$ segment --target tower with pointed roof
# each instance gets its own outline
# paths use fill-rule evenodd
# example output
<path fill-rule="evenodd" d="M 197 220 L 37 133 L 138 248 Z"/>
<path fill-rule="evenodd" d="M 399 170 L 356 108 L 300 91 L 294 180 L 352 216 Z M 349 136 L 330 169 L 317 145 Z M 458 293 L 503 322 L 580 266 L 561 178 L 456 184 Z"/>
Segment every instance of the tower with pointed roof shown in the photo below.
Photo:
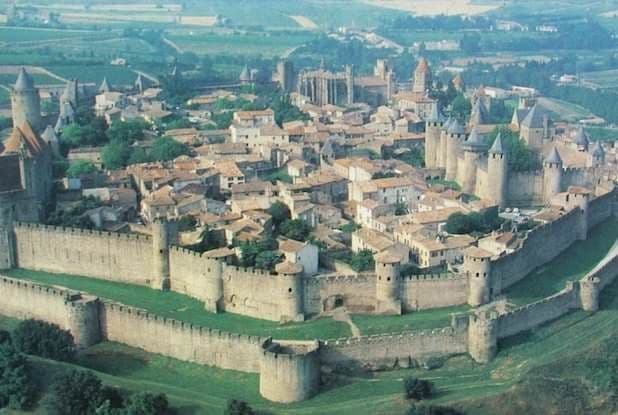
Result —
<path fill-rule="evenodd" d="M 507 200 L 508 172 L 508 157 L 506 149 L 503 143 L 502 137 L 500 133 L 498 133 L 493 144 L 488 153 L 488 190 L 490 200 L 495 203 L 501 208 L 505 208 Z"/>
<path fill-rule="evenodd" d="M 544 201 L 549 204 L 555 195 L 561 192 L 562 184 L 563 162 L 555 146 L 551 151 L 543 162 L 544 194 Z"/>
<path fill-rule="evenodd" d="M 431 90 L 432 82 L 432 75 L 427 59 L 422 56 L 413 74 L 413 86 L 412 91 L 418 93 L 425 93 Z"/>
<path fill-rule="evenodd" d="M 251 83 L 251 77 L 249 69 L 247 65 L 245 65 L 242 70 L 239 77 L 239 82 L 240 80 L 241 85 L 247 85 Z"/>
<path fill-rule="evenodd" d="M 464 153 L 464 158 L 463 175 L 461 179 L 462 190 L 467 193 L 474 194 L 476 185 L 477 175 L 477 170 L 481 160 L 486 153 L 487 147 L 481 136 L 475 127 L 471 132 L 467 140 L 462 145 Z"/>
<path fill-rule="evenodd" d="M 438 158 L 440 143 L 440 137 L 443 125 L 444 125 L 444 120 L 439 111 L 436 104 L 430 116 L 426 121 L 425 128 L 425 167 L 431 169 L 439 167 L 438 162 Z"/>
<path fill-rule="evenodd" d="M 457 176 L 458 157 L 461 149 L 461 143 L 463 140 L 465 135 L 465 131 L 462 125 L 455 119 L 451 123 L 447 131 L 446 148 L 446 180 L 453 181 L 451 180 L 456 180 Z"/>
<path fill-rule="evenodd" d="M 543 146 L 544 141 L 549 139 L 551 135 L 551 122 L 547 113 L 542 108 L 535 104 L 527 113 L 525 117 L 520 124 L 520 135 L 522 140 L 531 148 L 537 150 L 541 150 Z"/>
<path fill-rule="evenodd" d="M 112 89 L 111 86 L 106 77 L 104 77 L 101 84 L 98 89 L 98 92 L 101 93 L 111 92 Z"/>
<path fill-rule="evenodd" d="M 596 140 L 590 151 L 589 159 L 589 163 L 588 163 L 590 167 L 597 167 L 602 165 L 605 161 L 605 152 L 602 145 L 600 141 Z"/>
<path fill-rule="evenodd" d="M 16 82 L 11 91 L 11 98 L 13 125 L 19 127 L 28 121 L 34 130 L 39 131 L 42 127 L 42 123 L 39 92 L 34 83 L 32 77 L 28 74 L 24 68 L 21 68 L 18 74 Z"/>

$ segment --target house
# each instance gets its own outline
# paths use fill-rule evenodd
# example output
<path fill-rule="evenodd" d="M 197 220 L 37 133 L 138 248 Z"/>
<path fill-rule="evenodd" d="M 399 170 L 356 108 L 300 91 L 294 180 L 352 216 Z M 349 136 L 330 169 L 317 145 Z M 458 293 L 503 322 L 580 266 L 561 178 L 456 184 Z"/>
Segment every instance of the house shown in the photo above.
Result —
<path fill-rule="evenodd" d="M 301 265 L 303 269 L 303 273 L 307 276 L 314 275 L 318 272 L 318 257 L 319 251 L 318 247 L 308 242 L 300 242 L 295 240 L 281 238 L 278 240 L 279 244 L 279 249 L 285 257 L 285 261 L 295 264 Z"/>
<path fill-rule="evenodd" d="M 221 192 L 230 192 L 233 185 L 245 183 L 245 176 L 238 166 L 234 161 L 230 160 L 221 160 L 214 164 L 215 169 L 219 172 L 219 188 Z"/>

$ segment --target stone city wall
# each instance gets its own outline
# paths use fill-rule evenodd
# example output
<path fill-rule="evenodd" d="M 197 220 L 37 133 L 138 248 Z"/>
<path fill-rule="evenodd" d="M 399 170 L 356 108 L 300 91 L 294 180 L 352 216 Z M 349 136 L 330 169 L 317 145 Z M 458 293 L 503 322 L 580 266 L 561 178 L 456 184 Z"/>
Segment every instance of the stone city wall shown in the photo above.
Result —
<path fill-rule="evenodd" d="M 603 222 L 614 214 L 615 205 L 618 200 L 618 191 L 614 190 L 591 200 L 589 203 L 588 212 L 588 228 L 589 230 Z"/>
<path fill-rule="evenodd" d="M 348 311 L 360 313 L 372 312 L 375 308 L 376 296 L 376 278 L 375 274 L 352 274 L 348 275 L 323 275 L 304 279 L 305 285 L 304 304 L 306 313 L 315 314 L 331 310 L 336 307 L 341 306 L 345 307 Z"/>
<path fill-rule="evenodd" d="M 506 200 L 509 207 L 525 204 L 529 204 L 531 202 L 541 202 L 543 198 L 544 182 L 543 170 L 536 170 L 538 171 L 518 172 L 509 171 L 507 182 L 507 191 Z"/>
<path fill-rule="evenodd" d="M 148 352 L 160 354 L 181 360 L 245 372 L 258 373 L 261 353 L 261 346 L 268 338 L 229 333 L 214 329 L 201 327 L 154 315 L 142 310 L 106 301 L 102 301 L 100 317 L 103 338 L 141 349 Z"/>
<path fill-rule="evenodd" d="M 223 295 L 222 278 L 222 269 L 223 265 L 221 261 L 207 258 L 197 252 L 173 246 L 170 250 L 170 290 L 187 295 L 205 302 L 205 307 L 208 311 L 215 312 L 221 308 L 220 301 Z"/>
<path fill-rule="evenodd" d="M 149 285 L 153 275 L 153 251 L 151 238 L 147 236 L 115 233 L 48 226 L 36 224 L 23 224 L 17 223 L 14 228 L 16 240 L 16 265 L 21 268 L 79 275 L 120 282 L 142 285 Z"/>
<path fill-rule="evenodd" d="M 467 276 L 463 274 L 436 274 L 434 275 L 418 275 L 402 278 L 402 306 L 405 311 L 413 311 L 453 306 L 467 303 L 468 280 Z"/>
<path fill-rule="evenodd" d="M 618 275 L 618 253 L 613 258 L 604 263 L 599 267 L 595 269 L 589 274 L 584 279 L 591 279 L 595 278 L 599 280 L 599 288 L 601 291 L 609 285 L 613 283 Z"/>
<path fill-rule="evenodd" d="M 579 308 L 579 291 L 575 283 L 570 283 L 565 289 L 551 296 L 508 312 L 498 317 L 498 338 L 508 337 L 533 328 L 554 320 L 574 309 Z"/>
<path fill-rule="evenodd" d="M 575 208 L 554 221 L 540 226 L 529 232 L 523 242 L 522 247 L 518 250 L 503 256 L 491 262 L 491 274 L 494 293 L 498 293 L 525 277 L 536 268 L 552 260 L 570 246 L 577 238 L 577 230 L 582 212 L 579 208 Z M 536 278 L 533 274 L 528 278 Z"/>
<path fill-rule="evenodd" d="M 467 330 L 457 330 L 450 327 L 446 328 L 397 334 L 368 336 L 324 341 L 320 350 L 320 356 L 323 363 L 335 366 L 341 365 L 360 366 L 375 369 L 393 367 L 411 367 L 416 359 L 421 360 L 433 357 L 443 357 L 467 352 Z"/>

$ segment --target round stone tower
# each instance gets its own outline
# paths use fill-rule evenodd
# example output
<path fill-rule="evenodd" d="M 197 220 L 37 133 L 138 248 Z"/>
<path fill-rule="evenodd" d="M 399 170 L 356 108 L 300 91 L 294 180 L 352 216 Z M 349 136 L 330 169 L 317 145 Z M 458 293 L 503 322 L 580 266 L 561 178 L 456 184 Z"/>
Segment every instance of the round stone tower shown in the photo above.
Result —
<path fill-rule="evenodd" d="M 590 191 L 584 188 L 576 187 L 569 187 L 568 190 L 569 196 L 574 204 L 576 204 L 580 209 L 580 217 L 578 223 L 578 234 L 577 236 L 579 240 L 586 240 L 588 231 L 588 221 L 589 209 Z"/>
<path fill-rule="evenodd" d="M 560 156 L 556 148 L 554 146 L 550 153 L 543 163 L 544 183 L 544 203 L 551 203 L 552 197 L 561 192 L 562 184 L 562 170 L 563 164 Z"/>
<path fill-rule="evenodd" d="M 462 190 L 466 193 L 471 194 L 475 193 L 477 170 L 482 159 L 487 149 L 486 146 L 476 128 L 474 126 L 467 140 L 463 143 L 464 157 L 464 174 L 462 186 Z"/>
<path fill-rule="evenodd" d="M 42 123 L 39 92 L 35 87 L 32 77 L 26 72 L 24 68 L 21 68 L 18 75 L 17 80 L 11 91 L 11 99 L 13 123 L 14 127 L 21 127 L 25 122 L 29 122 L 32 127 L 35 131 L 39 131 L 42 127 Z"/>
<path fill-rule="evenodd" d="M 304 321 L 302 296 L 303 290 L 303 284 L 302 280 L 303 266 L 286 261 L 276 265 L 275 269 L 278 275 L 278 282 L 280 294 L 279 304 L 280 310 L 280 318 L 282 322 L 291 321 Z"/>
<path fill-rule="evenodd" d="M 376 313 L 401 315 L 402 314 L 400 297 L 401 285 L 401 279 L 400 270 L 402 258 L 398 255 L 384 252 L 374 256 L 375 263 L 376 281 Z"/>
<path fill-rule="evenodd" d="M 581 306 L 584 311 L 594 312 L 598 311 L 599 307 L 600 284 L 600 280 L 597 278 L 593 278 L 580 281 L 580 298 Z"/>
<path fill-rule="evenodd" d="M 456 179 L 457 173 L 458 156 L 460 149 L 460 143 L 463 139 L 465 133 L 464 129 L 455 118 L 452 122 L 448 130 L 448 136 L 446 142 L 446 179 L 451 181 Z"/>
<path fill-rule="evenodd" d="M 101 332 L 99 318 L 99 302 L 98 298 L 81 294 L 73 294 L 67 301 L 68 308 L 67 325 L 74 339 L 75 343 L 78 348 L 85 348 L 91 346 L 100 342 L 102 337 Z"/>
<path fill-rule="evenodd" d="M 168 290 L 170 287 L 170 273 L 169 250 L 171 237 L 169 224 L 166 219 L 161 219 L 157 218 L 151 223 L 153 248 L 153 273 L 151 283 L 151 288 L 159 290 Z"/>
<path fill-rule="evenodd" d="M 448 130 L 452 123 L 453 119 L 449 117 L 444 124 L 440 132 L 439 142 L 437 150 L 436 163 L 438 168 L 445 169 L 446 167 L 447 150 Z"/>
<path fill-rule="evenodd" d="M 205 309 L 211 312 L 216 313 L 221 310 L 222 306 L 223 292 L 223 282 L 224 264 L 222 260 L 210 259 L 205 262 L 205 275 L 204 275 L 206 298 L 204 298 Z"/>
<path fill-rule="evenodd" d="M 260 374 L 259 387 L 260 393 L 264 398 L 274 402 L 285 403 L 299 402 L 311 398 L 319 391 L 320 381 L 319 343 L 315 341 L 296 341 L 274 342 L 268 339 L 262 346 L 262 354 L 260 362 Z"/>
<path fill-rule="evenodd" d="M 506 206 L 507 201 L 508 171 L 508 163 L 507 154 L 502 141 L 501 135 L 499 132 L 488 154 L 488 179 L 489 193 L 491 200 L 495 203 L 503 210 Z"/>
<path fill-rule="evenodd" d="M 469 290 L 468 293 L 468 304 L 472 306 L 477 306 L 485 304 L 489 302 L 491 298 L 491 253 L 477 247 L 470 247 L 464 253 L 464 261 L 463 270 L 467 273 Z"/>
<path fill-rule="evenodd" d="M 440 144 L 440 137 L 442 128 L 444 124 L 444 121 L 439 112 L 436 104 L 433 109 L 431 116 L 426 120 L 425 131 L 425 162 L 426 168 L 438 168 L 438 151 Z"/>
<path fill-rule="evenodd" d="M 488 363 L 494 358 L 497 352 L 497 340 L 498 336 L 497 317 L 489 313 L 483 311 L 478 313 L 471 314 L 468 327 L 468 351 L 471 357 L 478 363 Z"/>

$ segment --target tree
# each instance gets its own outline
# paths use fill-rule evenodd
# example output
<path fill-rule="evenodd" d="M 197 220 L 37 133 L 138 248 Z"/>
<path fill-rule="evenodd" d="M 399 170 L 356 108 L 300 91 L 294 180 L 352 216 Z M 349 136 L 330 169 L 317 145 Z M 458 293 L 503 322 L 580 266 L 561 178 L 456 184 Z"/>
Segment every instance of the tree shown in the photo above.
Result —
<path fill-rule="evenodd" d="M 93 163 L 89 161 L 83 160 L 77 160 L 70 165 L 66 172 L 67 177 L 76 178 L 85 175 L 93 173 L 97 170 Z"/>
<path fill-rule="evenodd" d="M 150 158 L 146 152 L 142 147 L 134 147 L 131 152 L 130 156 L 127 162 L 128 165 L 146 163 L 150 161 Z"/>
<path fill-rule="evenodd" d="M 509 169 L 513 171 L 529 171 L 536 170 L 541 168 L 540 156 L 533 150 L 529 148 L 525 142 L 521 139 L 517 133 L 512 131 L 509 127 L 504 126 L 502 127 L 496 127 L 486 139 L 488 145 L 492 146 L 498 134 L 501 135 L 502 142 L 507 154 Z"/>
<path fill-rule="evenodd" d="M 375 264 L 373 254 L 370 250 L 362 250 L 353 254 L 350 260 L 350 265 L 354 270 L 358 272 L 369 271 L 375 268 Z"/>
<path fill-rule="evenodd" d="M 415 404 L 408 411 L 405 415 L 464 415 L 464 413 L 457 410 L 453 408 L 440 406 L 427 405 L 423 405 Z"/>
<path fill-rule="evenodd" d="M 464 94 L 460 94 L 452 101 L 452 105 L 451 109 L 452 115 L 461 120 L 463 120 L 470 116 L 471 110 L 472 108 L 470 100 L 463 95 Z"/>
<path fill-rule="evenodd" d="M 131 154 L 131 148 L 127 142 L 115 140 L 111 142 L 104 146 L 102 151 L 101 158 L 104 166 L 108 169 L 118 169 L 126 166 Z"/>
<path fill-rule="evenodd" d="M 14 331 L 13 336 L 13 341 L 16 349 L 24 353 L 39 356 L 56 360 L 67 361 L 72 360 L 75 354 L 75 346 L 73 337 L 69 331 L 61 329 L 58 325 L 36 320 L 30 319 L 21 322 Z"/>
<path fill-rule="evenodd" d="M 139 393 L 130 396 L 127 403 L 124 408 L 123 415 L 164 415 L 168 410 L 169 405 L 168 400 L 165 394 Z"/>
<path fill-rule="evenodd" d="M 92 372 L 73 370 L 72 371 L 60 374 L 52 383 L 49 390 L 47 404 L 50 413 L 60 415 L 91 415 L 103 404 L 102 383 Z"/>
<path fill-rule="evenodd" d="M 136 119 L 137 120 L 123 121 L 117 121 L 113 123 L 107 131 L 107 135 L 110 141 L 118 141 L 130 144 L 136 141 L 141 141 L 144 137 L 144 130 L 147 126 L 145 121 Z"/>
<path fill-rule="evenodd" d="M 272 221 L 276 231 L 277 231 L 282 223 L 291 218 L 291 214 L 289 208 L 283 203 L 279 201 L 276 201 L 269 207 L 268 212 L 272 217 Z"/>
<path fill-rule="evenodd" d="M 397 202 L 395 209 L 395 216 L 400 216 L 407 215 L 409 212 L 408 206 L 403 202 Z"/>
<path fill-rule="evenodd" d="M 404 380 L 404 385 L 405 395 L 407 399 L 412 399 L 417 401 L 431 398 L 433 391 L 433 383 L 429 381 L 420 379 L 413 377 L 409 377 Z"/>
<path fill-rule="evenodd" d="M 281 256 L 278 251 L 272 250 L 267 250 L 258 253 L 255 257 L 255 266 L 258 268 L 268 270 L 274 270 L 276 264 L 281 263 Z"/>
<path fill-rule="evenodd" d="M 27 363 L 26 357 L 15 349 L 8 332 L 2 331 L 0 334 L 0 408 L 7 407 L 20 410 L 28 407 L 32 401 L 35 393 L 35 388 L 31 373 Z"/>
<path fill-rule="evenodd" d="M 150 159 L 158 161 L 167 161 L 172 160 L 182 155 L 186 155 L 190 152 L 187 146 L 169 137 L 160 137 L 155 140 L 151 149 L 150 154 Z"/>
<path fill-rule="evenodd" d="M 234 399 L 229 401 L 223 415 L 254 415 L 255 413 L 253 410 L 246 402 Z"/>
<path fill-rule="evenodd" d="M 281 234 L 287 238 L 292 239 L 303 242 L 306 241 L 311 231 L 311 226 L 305 221 L 301 219 L 294 219 L 292 220 L 287 220 L 282 223 L 280 229 Z"/>

